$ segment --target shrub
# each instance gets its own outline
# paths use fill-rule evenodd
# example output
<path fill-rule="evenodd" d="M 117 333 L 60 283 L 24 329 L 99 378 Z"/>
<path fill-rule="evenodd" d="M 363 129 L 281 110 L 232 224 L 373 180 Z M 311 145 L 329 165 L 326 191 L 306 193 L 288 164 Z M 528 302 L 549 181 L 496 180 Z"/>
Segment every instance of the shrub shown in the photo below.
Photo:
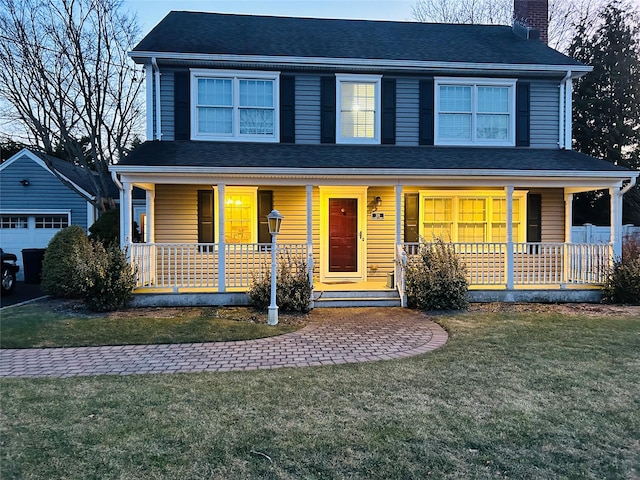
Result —
<path fill-rule="evenodd" d="M 120 212 L 118 208 L 115 208 L 102 213 L 98 219 L 89 227 L 90 237 L 91 240 L 97 240 L 106 245 L 113 243 L 119 243 L 120 227 Z M 132 224 L 131 234 L 132 234 L 132 242 L 141 242 L 139 227 L 135 221 Z"/>
<path fill-rule="evenodd" d="M 82 296 L 84 286 L 78 273 L 78 268 L 87 262 L 91 251 L 91 245 L 83 229 L 75 224 L 63 229 L 52 238 L 44 255 L 42 270 L 42 281 L 41 286 L 44 292 L 55 297 L 78 298 Z"/>
<path fill-rule="evenodd" d="M 608 273 L 603 289 L 603 303 L 609 303 L 632 304 L 636 305 L 640 304 L 640 239 L 636 236 L 625 236 L 623 244 L 622 258 L 616 259 L 612 267 Z"/>
<path fill-rule="evenodd" d="M 84 302 L 88 308 L 94 311 L 111 311 L 125 306 L 131 298 L 136 279 L 135 274 L 127 260 L 125 253 L 121 251 L 117 244 L 111 243 L 105 247 L 101 242 L 92 241 L 90 258 L 79 270 L 84 284 L 83 293 Z"/>
<path fill-rule="evenodd" d="M 292 256 L 288 251 L 278 251 L 278 263 L 276 281 L 276 302 L 280 311 L 294 311 L 307 312 L 310 307 L 312 288 L 309 282 L 309 272 L 306 260 L 300 256 Z M 248 294 L 253 305 L 261 309 L 266 309 L 270 305 L 271 285 L 271 263 L 262 265 L 253 276 L 253 281 Z"/>
<path fill-rule="evenodd" d="M 468 305 L 467 293 L 468 289 L 468 282 L 466 278 L 466 270 L 451 244 L 447 244 L 441 239 L 436 239 L 430 244 L 421 244 L 417 255 L 409 257 L 406 268 L 406 290 L 409 307 L 425 310 L 453 310 L 466 309 Z"/>
<path fill-rule="evenodd" d="M 120 220 L 119 209 L 115 208 L 102 213 L 96 221 L 89 227 L 90 237 L 91 240 L 96 240 L 100 241 L 106 245 L 107 244 L 119 242 L 119 232 L 120 228 L 119 223 Z"/>

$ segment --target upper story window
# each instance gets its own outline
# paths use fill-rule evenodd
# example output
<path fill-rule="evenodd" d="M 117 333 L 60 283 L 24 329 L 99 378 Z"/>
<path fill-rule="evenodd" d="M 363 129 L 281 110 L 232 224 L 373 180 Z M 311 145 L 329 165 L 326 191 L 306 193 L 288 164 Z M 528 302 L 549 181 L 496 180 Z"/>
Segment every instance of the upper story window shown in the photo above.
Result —
<path fill-rule="evenodd" d="M 435 83 L 435 144 L 440 145 L 482 145 L 515 146 L 515 80 L 503 79 L 436 78 Z"/>
<path fill-rule="evenodd" d="M 279 140 L 279 118 L 278 105 L 279 73 L 242 71 L 192 70 L 191 84 L 192 114 L 192 139 L 199 139 L 249 141 L 268 141 L 275 142 Z"/>
<path fill-rule="evenodd" d="M 381 76 L 359 75 L 345 75 L 337 74 L 336 79 L 336 109 L 337 113 L 336 132 L 336 143 L 365 143 L 380 144 L 381 92 Z"/>

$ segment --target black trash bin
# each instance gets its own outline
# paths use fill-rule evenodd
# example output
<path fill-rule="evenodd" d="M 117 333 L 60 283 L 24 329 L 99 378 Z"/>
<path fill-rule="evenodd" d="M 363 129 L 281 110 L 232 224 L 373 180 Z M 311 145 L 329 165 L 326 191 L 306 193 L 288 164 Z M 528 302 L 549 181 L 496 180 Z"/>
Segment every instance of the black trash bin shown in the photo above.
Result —
<path fill-rule="evenodd" d="M 24 280 L 26 284 L 41 284 L 41 275 L 44 256 L 46 249 L 30 248 L 32 249 L 23 249 L 22 252 L 23 262 Z"/>

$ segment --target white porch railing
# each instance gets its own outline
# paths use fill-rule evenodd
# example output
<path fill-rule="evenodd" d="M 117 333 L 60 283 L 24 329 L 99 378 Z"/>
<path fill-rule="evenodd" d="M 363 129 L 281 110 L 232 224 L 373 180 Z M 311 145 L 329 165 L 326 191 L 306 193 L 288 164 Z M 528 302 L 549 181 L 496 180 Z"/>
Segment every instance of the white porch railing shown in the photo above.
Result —
<path fill-rule="evenodd" d="M 453 243 L 453 248 L 465 265 L 470 286 L 506 286 L 508 277 L 511 272 L 514 286 L 558 286 L 563 287 L 569 285 L 600 285 L 604 283 L 606 272 L 612 257 L 612 247 L 608 244 L 535 243 L 514 243 L 513 265 L 509 265 L 507 243 Z M 419 253 L 420 243 L 406 243 L 397 247 L 396 259 L 410 257 Z M 396 284 L 404 285 L 404 270 L 406 262 L 396 262 Z"/>
<path fill-rule="evenodd" d="M 256 275 L 258 279 L 263 272 L 270 270 L 271 258 L 271 244 L 225 244 L 223 257 L 225 274 L 223 284 L 220 278 L 220 244 L 168 244 L 163 243 L 145 244 L 138 243 L 130 245 L 131 261 L 137 272 L 137 287 L 162 288 L 203 288 L 219 291 L 221 286 L 225 288 L 248 288 Z M 307 246 L 303 244 L 277 244 L 278 255 L 289 255 L 307 260 Z"/>

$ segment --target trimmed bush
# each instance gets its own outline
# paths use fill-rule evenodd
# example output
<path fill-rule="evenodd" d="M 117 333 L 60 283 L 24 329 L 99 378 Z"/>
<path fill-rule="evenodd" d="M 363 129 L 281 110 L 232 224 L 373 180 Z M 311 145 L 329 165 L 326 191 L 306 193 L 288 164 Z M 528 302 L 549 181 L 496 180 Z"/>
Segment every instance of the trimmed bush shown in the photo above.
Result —
<path fill-rule="evenodd" d="M 312 288 L 309 282 L 309 272 L 306 260 L 300 256 L 293 256 L 287 252 L 278 251 L 278 262 L 276 282 L 276 301 L 280 311 L 294 311 L 305 312 L 309 311 L 311 299 Z M 270 304 L 271 286 L 271 263 L 262 266 L 253 276 L 253 281 L 248 294 L 254 306 L 261 309 L 267 309 Z"/>
<path fill-rule="evenodd" d="M 127 260 L 125 253 L 121 251 L 117 244 L 111 243 L 105 247 L 101 242 L 92 241 L 90 258 L 79 270 L 84 284 L 83 293 L 83 299 L 88 308 L 94 311 L 112 311 L 124 307 L 131 298 L 136 279 L 135 274 Z"/>
<path fill-rule="evenodd" d="M 42 270 L 42 281 L 41 286 L 44 292 L 55 297 L 76 298 L 82 298 L 84 285 L 78 271 L 79 267 L 87 262 L 91 252 L 91 245 L 83 229 L 75 224 L 63 229 L 52 238 L 44 255 Z"/>
<path fill-rule="evenodd" d="M 119 209 L 115 208 L 102 213 L 96 221 L 89 227 L 90 237 L 91 240 L 98 240 L 105 244 L 115 243 L 119 243 L 119 221 L 120 217 L 119 213 Z"/>
<path fill-rule="evenodd" d="M 409 307 L 424 310 L 460 310 L 468 307 L 466 269 L 451 245 L 446 243 L 441 239 L 435 239 L 433 243 L 427 244 L 421 244 L 417 254 L 408 258 L 406 269 L 406 292 Z"/>
<path fill-rule="evenodd" d="M 640 305 L 640 241 L 637 237 L 625 237 L 623 245 L 623 254 L 621 259 L 616 259 L 612 268 L 609 272 L 603 290 L 603 303 L 614 303 Z"/>

